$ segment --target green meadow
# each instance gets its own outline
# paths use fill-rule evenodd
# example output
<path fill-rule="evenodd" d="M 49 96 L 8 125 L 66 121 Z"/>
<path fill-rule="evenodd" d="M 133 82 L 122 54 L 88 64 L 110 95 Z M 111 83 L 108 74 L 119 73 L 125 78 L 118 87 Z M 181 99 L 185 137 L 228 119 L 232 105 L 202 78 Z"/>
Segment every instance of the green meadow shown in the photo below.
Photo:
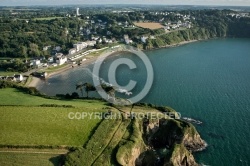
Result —
<path fill-rule="evenodd" d="M 15 105 L 30 106 L 39 106 L 44 104 L 48 104 L 67 105 L 71 105 L 75 107 L 80 107 L 89 110 L 98 110 L 102 109 L 105 105 L 105 103 L 97 100 L 79 100 L 81 99 L 67 100 L 49 99 L 41 97 L 31 95 L 23 93 L 23 92 L 17 89 L 11 88 L 8 88 L 4 89 L 0 89 L 0 98 L 1 96 L 0 104 L 0 108 L 4 105 L 10 105 L 17 106 Z"/>
<path fill-rule="evenodd" d="M 74 118 L 75 113 L 80 112 L 80 113 L 85 112 L 93 113 L 106 111 L 102 108 L 106 107 L 103 102 L 92 100 L 60 100 L 46 99 L 41 97 L 29 95 L 12 88 L 5 89 L 1 89 L 0 94 L 1 98 L 0 103 L 0 145 L 47 145 L 70 146 L 81 146 L 88 140 L 91 135 L 92 130 L 96 127 L 101 120 L 95 118 L 73 119 L 68 118 L 70 112 Z M 44 104 L 69 105 L 73 107 L 40 107 Z"/>
<path fill-rule="evenodd" d="M 51 20 L 65 18 L 63 17 L 43 17 L 39 18 L 34 18 L 34 20 Z"/>
<path fill-rule="evenodd" d="M 42 166 L 40 165 L 46 166 L 44 165 L 49 166 L 61 165 L 63 161 L 63 156 L 61 155 L 56 154 L 52 154 L 26 153 L 4 152 L 0 152 L 0 165 L 5 166 L 22 166 L 26 165 L 35 166 Z"/>

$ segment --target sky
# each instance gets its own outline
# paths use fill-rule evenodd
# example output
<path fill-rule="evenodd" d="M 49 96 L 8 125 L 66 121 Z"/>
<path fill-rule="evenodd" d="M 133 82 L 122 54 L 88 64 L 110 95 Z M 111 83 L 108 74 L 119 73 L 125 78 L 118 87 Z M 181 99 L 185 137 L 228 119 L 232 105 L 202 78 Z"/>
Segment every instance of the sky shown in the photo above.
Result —
<path fill-rule="evenodd" d="M 250 0 L 72 0 L 23 0 L 0 0 L 0 6 L 19 6 L 40 5 L 57 5 L 78 4 L 83 4 L 81 5 L 88 4 L 156 4 L 175 5 L 212 5 L 217 6 L 215 5 L 232 6 L 250 6 Z"/>

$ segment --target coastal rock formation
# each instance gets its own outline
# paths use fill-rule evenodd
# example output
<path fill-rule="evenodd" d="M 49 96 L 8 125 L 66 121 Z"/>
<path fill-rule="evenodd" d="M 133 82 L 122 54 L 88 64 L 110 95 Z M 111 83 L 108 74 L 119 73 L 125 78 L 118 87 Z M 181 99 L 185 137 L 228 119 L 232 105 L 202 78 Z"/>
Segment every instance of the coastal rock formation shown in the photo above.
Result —
<path fill-rule="evenodd" d="M 175 144 L 174 149 L 173 147 L 172 153 L 168 156 L 172 156 L 170 158 L 166 158 L 166 162 L 165 162 L 164 166 L 198 166 L 198 164 L 196 163 L 194 158 L 192 154 L 185 148 L 183 144 Z"/>
<path fill-rule="evenodd" d="M 205 148 L 206 144 L 204 140 L 203 141 L 193 125 L 187 122 L 179 120 L 175 120 L 171 119 L 169 120 L 161 119 L 159 126 L 159 129 L 151 136 L 149 144 L 156 148 L 166 147 L 170 148 L 174 146 L 176 143 L 179 144 L 184 144 L 187 149 L 191 151 L 198 151 Z"/>
<path fill-rule="evenodd" d="M 146 134 L 145 133 L 146 141 L 147 145 L 151 148 L 144 156 L 142 154 L 140 161 L 144 161 L 145 164 L 151 162 L 145 158 L 150 158 L 156 160 L 152 163 L 159 165 L 174 166 L 194 166 L 199 165 L 195 161 L 194 156 L 193 158 L 192 152 L 197 151 L 203 150 L 206 146 L 204 139 L 203 141 L 193 125 L 187 122 L 181 120 L 167 119 L 160 119 L 158 122 L 144 123 L 144 127 Z M 166 149 L 167 153 L 163 155 L 158 149 Z"/>
<path fill-rule="evenodd" d="M 194 151 L 192 152 L 198 151 L 202 151 L 207 145 L 205 141 L 201 139 L 200 134 L 199 136 L 198 132 L 194 132 L 196 133 L 193 135 L 192 135 L 188 133 L 184 135 L 183 140 L 184 141 L 182 141 L 184 145 L 189 151 Z"/>
<path fill-rule="evenodd" d="M 74 165 L 79 166 L 83 163 L 91 163 L 89 165 L 108 165 L 113 164 L 111 165 L 133 166 L 150 166 L 154 165 L 161 166 L 198 166 L 191 152 L 203 150 L 206 146 L 206 143 L 201 138 L 199 134 L 191 123 L 178 119 L 165 119 L 165 117 L 161 119 L 153 119 L 146 117 L 143 119 L 132 118 L 130 119 L 125 119 L 116 123 L 116 121 L 103 121 L 101 126 L 97 127 L 99 132 L 95 132 L 96 136 L 102 134 L 103 128 L 105 126 L 114 126 L 111 122 L 115 124 L 120 124 L 119 130 L 114 130 L 117 132 L 110 132 L 111 141 L 107 140 L 108 144 L 104 149 L 107 153 L 100 154 L 100 148 L 103 142 L 98 146 L 95 146 L 96 142 L 92 141 L 94 143 L 89 142 L 86 147 L 77 150 L 72 152 L 67 155 L 65 165 Z M 93 153 L 93 149 L 97 147 L 95 153 Z M 99 153 L 99 159 L 95 158 Z M 92 158 L 93 157 L 92 161 L 86 159 Z M 97 137 L 93 136 L 93 140 Z M 119 139 L 115 136 L 119 136 Z"/>

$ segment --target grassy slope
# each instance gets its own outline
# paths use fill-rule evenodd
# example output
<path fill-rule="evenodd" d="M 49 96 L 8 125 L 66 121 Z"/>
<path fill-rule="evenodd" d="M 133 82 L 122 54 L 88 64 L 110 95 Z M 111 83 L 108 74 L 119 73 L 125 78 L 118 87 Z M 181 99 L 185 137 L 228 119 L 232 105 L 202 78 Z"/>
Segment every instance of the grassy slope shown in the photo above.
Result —
<path fill-rule="evenodd" d="M 126 120 L 124 120 L 119 127 L 108 145 L 102 153 L 96 160 L 93 164 L 93 166 L 99 166 L 97 165 L 107 166 L 115 164 L 117 164 L 116 161 L 116 156 L 115 158 L 116 152 L 116 148 L 118 144 L 121 140 L 126 131 L 127 128 L 130 123 L 130 119 Z"/>
<path fill-rule="evenodd" d="M 100 121 L 99 119 L 91 119 L 71 120 L 67 117 L 69 112 L 90 112 L 105 111 L 101 108 L 106 107 L 103 102 L 97 101 L 91 101 L 75 100 L 69 101 L 46 99 L 39 97 L 28 95 L 18 91 L 14 89 L 1 89 L 0 92 L 1 99 L 0 102 L 0 116 L 0 144 L 23 145 L 59 145 L 80 146 L 84 144 L 89 138 L 91 132 L 94 128 Z M 75 108 L 51 107 L 37 107 L 42 104 L 47 104 L 70 105 L 75 106 Z M 4 105 L 24 105 L 22 106 L 2 106 Z"/>
<path fill-rule="evenodd" d="M 65 18 L 63 17 L 43 17 L 41 18 L 36 18 L 33 20 L 49 20 L 58 19 Z"/>
<path fill-rule="evenodd" d="M 13 76 L 15 74 L 20 74 L 17 72 L 11 72 L 1 71 L 0 69 L 0 76 Z"/>
<path fill-rule="evenodd" d="M 0 165 L 5 166 L 22 166 L 26 165 L 35 166 L 39 166 L 43 165 L 50 166 L 59 165 L 62 160 L 62 156 L 61 155 L 53 154 L 41 154 L 23 153 L 13 153 L 3 152 L 5 153 L 0 153 Z"/>
<path fill-rule="evenodd" d="M 100 120 L 94 119 L 88 119 L 72 120 L 67 117 L 70 112 L 82 112 L 82 109 L 68 108 L 55 108 L 33 107 L 19 107 L 8 106 L 4 107 L 1 107 L 0 116 L 0 124 L 1 128 L 0 137 L 0 144 L 19 145 L 59 145 L 80 146 L 84 144 L 88 139 L 89 134 L 99 121 Z"/>
<path fill-rule="evenodd" d="M 50 104 L 67 105 L 71 105 L 77 107 L 82 107 L 85 109 L 93 110 L 97 110 L 101 109 L 104 105 L 104 102 L 97 101 L 93 100 L 56 100 L 43 98 L 26 94 L 23 93 L 16 89 L 10 88 L 6 88 L 8 89 L 0 89 L 0 94 L 1 98 L 0 102 L 0 106 L 3 105 L 14 105 L 33 106 L 38 106 L 44 104 Z M 0 109 L 1 111 L 1 107 Z"/>

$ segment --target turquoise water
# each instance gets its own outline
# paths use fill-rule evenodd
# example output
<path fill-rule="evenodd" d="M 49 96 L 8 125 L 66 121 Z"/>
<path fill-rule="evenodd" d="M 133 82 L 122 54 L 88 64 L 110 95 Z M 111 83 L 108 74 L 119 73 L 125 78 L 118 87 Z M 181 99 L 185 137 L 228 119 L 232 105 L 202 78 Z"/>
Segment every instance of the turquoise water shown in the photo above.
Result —
<path fill-rule="evenodd" d="M 166 105 L 170 106 L 179 112 L 184 116 L 190 117 L 200 120 L 204 123 L 196 126 L 202 137 L 209 145 L 205 151 L 194 154 L 198 163 L 202 163 L 207 165 L 244 166 L 250 165 L 250 148 L 249 144 L 250 136 L 250 45 L 250 39 L 219 39 L 193 43 L 173 48 L 155 50 L 146 52 L 154 68 L 155 78 L 150 93 L 141 101 L 153 103 L 159 105 Z M 44 92 L 50 95 L 54 95 L 58 93 L 71 93 L 75 91 L 75 84 L 80 81 L 88 83 L 91 79 L 80 67 L 63 74 L 51 78 L 45 83 L 40 85 L 39 89 Z M 126 85 L 131 78 L 139 82 L 138 83 L 133 93 L 139 92 L 144 85 L 146 78 L 145 68 L 142 63 L 137 63 L 140 69 L 130 72 L 125 65 L 118 68 L 120 74 L 116 76 L 119 84 Z M 108 68 L 107 66 L 117 57 L 112 57 L 106 61 L 106 66 L 103 67 L 103 78 L 107 77 L 105 74 Z M 132 55 L 124 55 L 135 61 L 139 62 L 139 59 Z M 92 96 L 97 96 L 93 92 Z"/>

